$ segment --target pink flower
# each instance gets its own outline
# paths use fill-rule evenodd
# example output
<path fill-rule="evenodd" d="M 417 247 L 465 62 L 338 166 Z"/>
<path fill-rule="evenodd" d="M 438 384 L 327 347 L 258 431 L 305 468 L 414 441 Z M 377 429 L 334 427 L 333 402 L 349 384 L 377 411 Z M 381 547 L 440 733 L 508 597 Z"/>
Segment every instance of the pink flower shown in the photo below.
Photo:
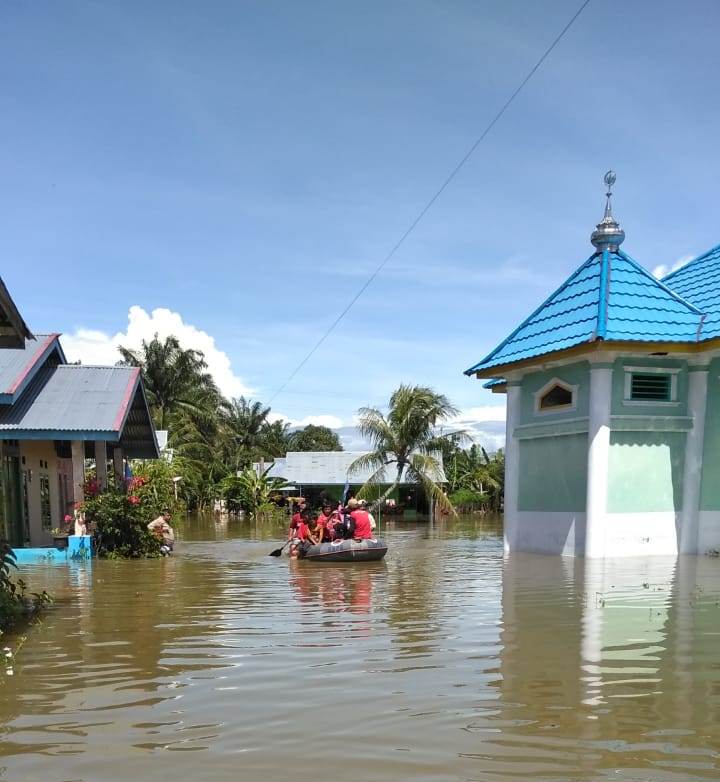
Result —
<path fill-rule="evenodd" d="M 73 516 L 66 514 L 64 517 L 64 521 L 67 523 L 73 521 Z"/>
<path fill-rule="evenodd" d="M 133 505 L 139 505 L 141 501 L 139 497 L 135 495 L 132 495 L 128 497 L 128 501 Z"/>

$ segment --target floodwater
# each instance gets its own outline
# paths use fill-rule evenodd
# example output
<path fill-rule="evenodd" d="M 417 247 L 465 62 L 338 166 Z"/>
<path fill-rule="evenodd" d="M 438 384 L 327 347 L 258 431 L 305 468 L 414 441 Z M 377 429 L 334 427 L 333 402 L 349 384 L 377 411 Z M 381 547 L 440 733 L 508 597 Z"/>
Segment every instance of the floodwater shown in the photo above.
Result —
<path fill-rule="evenodd" d="M 288 780 L 329 780 L 373 782 L 483 780 L 711 780 L 720 774 L 720 559 L 700 558 L 631 560 L 602 564 L 526 555 L 503 559 L 499 524 L 484 520 L 390 525 L 383 532 L 391 547 L 385 562 L 368 565 L 317 565 L 267 557 L 281 531 L 195 520 L 181 527 L 178 555 L 168 560 L 33 568 L 27 578 L 54 591 L 59 601 L 43 623 L 31 628 L 10 677 L 0 675 L 0 779 L 15 782 L 56 782 Z"/>

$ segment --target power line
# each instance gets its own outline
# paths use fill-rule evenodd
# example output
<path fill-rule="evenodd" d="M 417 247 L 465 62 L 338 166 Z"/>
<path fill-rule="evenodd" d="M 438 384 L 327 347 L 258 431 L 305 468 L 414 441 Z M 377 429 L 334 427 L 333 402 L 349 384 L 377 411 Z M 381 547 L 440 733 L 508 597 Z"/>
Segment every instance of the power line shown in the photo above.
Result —
<path fill-rule="evenodd" d="M 466 153 L 456 165 L 374 271 L 335 319 L 269 400 L 269 405 L 279 396 L 339 324 L 384 268 L 470 158 L 488 134 L 505 113 L 516 98 L 584 10 L 591 0 L 585 0 L 547 48 L 518 86 L 495 115 Z"/>

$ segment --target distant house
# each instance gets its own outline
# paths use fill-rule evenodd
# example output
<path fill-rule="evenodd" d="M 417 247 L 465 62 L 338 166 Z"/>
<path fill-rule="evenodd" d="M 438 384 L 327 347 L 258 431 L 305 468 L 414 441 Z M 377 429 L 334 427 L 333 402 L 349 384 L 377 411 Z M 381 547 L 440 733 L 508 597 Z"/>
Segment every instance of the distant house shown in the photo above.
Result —
<path fill-rule="evenodd" d="M 715 247 L 660 281 L 619 248 L 626 235 L 612 215 L 609 190 L 604 217 L 590 238 L 595 250 L 583 264 L 493 351 L 466 372 L 489 381 L 484 386 L 507 396 L 505 507 L 505 550 L 533 551 L 591 557 L 692 554 L 720 548 L 720 247 Z M 605 182 L 611 187 L 615 176 L 609 171 Z"/>
<path fill-rule="evenodd" d="M 68 364 L 57 334 L 31 334 L 4 285 L 0 279 L 0 535 L 15 547 L 45 545 L 52 542 L 51 530 L 62 525 L 64 517 L 72 514 L 74 504 L 83 498 L 85 457 L 96 459 L 98 480 L 106 485 L 109 461 L 118 477 L 124 476 L 124 458 L 158 458 L 158 448 L 139 369 L 125 366 L 85 366 Z"/>
<path fill-rule="evenodd" d="M 271 477 L 283 478 L 295 487 L 298 494 L 302 494 L 313 504 L 317 504 L 321 495 L 335 499 L 341 499 L 346 481 L 350 484 L 350 497 L 371 477 L 372 471 L 367 468 L 354 473 L 350 470 L 352 463 L 366 452 L 328 451 L 326 452 L 288 452 L 284 458 L 276 459 L 267 473 Z M 405 518 L 428 514 L 429 509 L 427 499 L 422 488 L 403 473 L 400 484 L 389 497 L 396 506 L 403 507 Z M 389 465 L 379 485 L 384 489 L 388 488 L 394 481 L 396 469 L 394 465 Z M 438 453 L 434 455 L 440 466 L 439 474 L 434 477 L 437 483 L 446 483 L 442 462 L 442 455 Z"/>

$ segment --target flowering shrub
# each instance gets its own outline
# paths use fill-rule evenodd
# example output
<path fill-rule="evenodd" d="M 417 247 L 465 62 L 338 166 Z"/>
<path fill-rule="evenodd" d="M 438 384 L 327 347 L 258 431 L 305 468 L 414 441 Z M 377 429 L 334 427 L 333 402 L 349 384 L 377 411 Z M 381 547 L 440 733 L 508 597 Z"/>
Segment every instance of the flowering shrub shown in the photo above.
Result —
<path fill-rule="evenodd" d="M 92 524 L 94 532 L 96 549 L 99 556 L 113 558 L 155 557 L 160 555 L 160 543 L 147 529 L 147 524 L 158 515 L 151 503 L 144 504 L 140 496 L 129 494 L 125 485 L 112 487 L 103 493 L 87 496 L 82 508 L 87 522 Z"/>

